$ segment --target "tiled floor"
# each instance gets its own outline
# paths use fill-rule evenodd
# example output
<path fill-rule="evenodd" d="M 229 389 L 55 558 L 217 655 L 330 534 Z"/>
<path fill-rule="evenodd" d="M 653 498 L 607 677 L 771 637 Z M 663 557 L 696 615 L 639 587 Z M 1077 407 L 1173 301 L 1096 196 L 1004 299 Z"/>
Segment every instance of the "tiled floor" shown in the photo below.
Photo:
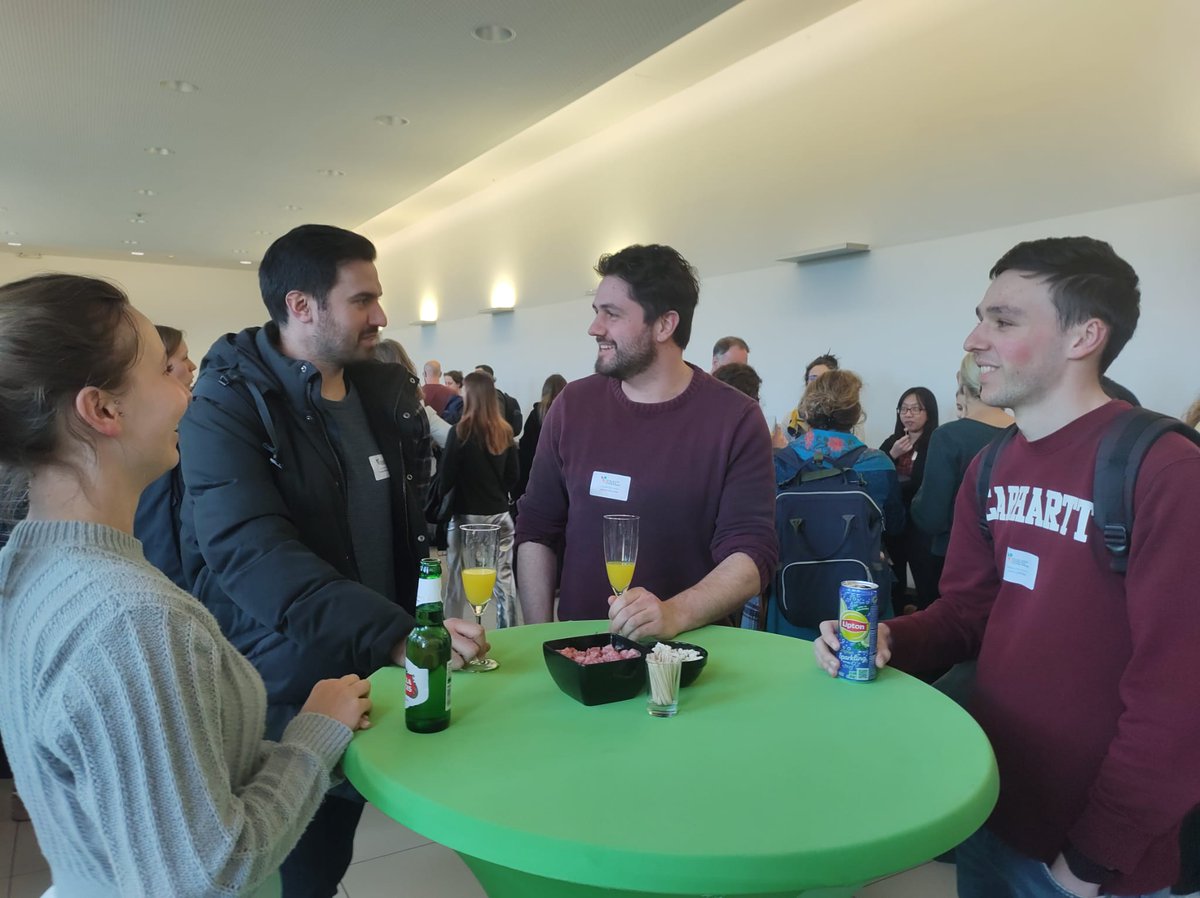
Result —
<path fill-rule="evenodd" d="M 445 898 L 486 898 L 485 893 L 456 854 L 393 822 L 371 806 L 367 807 L 357 834 L 353 862 L 343 882 L 339 898 Z M 51 882 L 30 823 L 12 823 L 7 819 L 11 781 L 0 781 L 0 854 L 0 898 L 39 898 Z M 859 898 L 954 898 L 953 867 L 934 863 L 878 882 L 859 893 Z"/>

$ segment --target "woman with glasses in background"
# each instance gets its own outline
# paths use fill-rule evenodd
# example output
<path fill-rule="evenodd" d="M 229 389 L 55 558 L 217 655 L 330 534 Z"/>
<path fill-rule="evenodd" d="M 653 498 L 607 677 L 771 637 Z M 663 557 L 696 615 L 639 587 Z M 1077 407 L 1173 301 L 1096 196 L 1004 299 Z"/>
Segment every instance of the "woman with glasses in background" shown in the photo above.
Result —
<path fill-rule="evenodd" d="M 926 607 L 937 597 L 941 566 L 940 560 L 931 553 L 930 537 L 917 528 L 910 515 L 911 502 L 922 482 L 929 441 L 938 424 L 937 402 L 932 392 L 924 387 L 913 387 L 903 393 L 898 403 L 894 431 L 879 447 L 893 460 L 901 485 L 901 495 L 907 518 L 904 530 L 885 535 L 885 541 L 899 586 L 893 593 L 893 607 L 897 615 Z M 916 591 L 915 602 L 907 593 L 908 573 L 911 568 Z"/>

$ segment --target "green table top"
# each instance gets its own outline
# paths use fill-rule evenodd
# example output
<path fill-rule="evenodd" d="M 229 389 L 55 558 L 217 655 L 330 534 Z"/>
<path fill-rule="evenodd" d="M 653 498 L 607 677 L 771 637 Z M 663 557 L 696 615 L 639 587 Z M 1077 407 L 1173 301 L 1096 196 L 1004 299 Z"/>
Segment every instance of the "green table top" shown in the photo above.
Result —
<path fill-rule="evenodd" d="M 646 714 L 644 694 L 628 701 L 586 708 L 560 692 L 544 666 L 542 641 L 601 630 L 607 622 L 569 622 L 506 629 L 488 634 L 501 668 L 488 674 L 454 674 L 452 726 L 439 734 L 413 735 L 403 724 L 403 669 L 385 668 L 372 676 L 373 727 L 355 736 L 343 765 L 352 783 L 385 813 L 414 830 L 461 853 L 537 875 L 611 888 L 665 892 L 763 892 L 858 883 L 923 862 L 962 840 L 984 821 L 996 800 L 998 782 L 992 751 L 982 731 L 960 707 L 916 679 L 886 668 L 872 684 L 831 679 L 816 666 L 808 642 L 751 631 L 712 626 L 679 637 L 709 649 L 709 662 L 696 684 L 681 691 L 678 717 L 658 720 Z"/>

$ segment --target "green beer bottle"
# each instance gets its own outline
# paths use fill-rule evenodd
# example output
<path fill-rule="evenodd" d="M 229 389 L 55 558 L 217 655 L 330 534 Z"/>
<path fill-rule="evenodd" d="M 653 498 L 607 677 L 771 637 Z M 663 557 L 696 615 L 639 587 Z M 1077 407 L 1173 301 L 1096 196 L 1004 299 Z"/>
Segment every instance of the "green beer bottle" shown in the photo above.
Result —
<path fill-rule="evenodd" d="M 451 692 L 449 663 L 451 656 L 451 638 L 443 623 L 440 562 L 435 559 L 423 559 L 420 563 L 420 576 L 416 601 L 416 626 L 408 636 L 406 651 L 405 713 L 408 730 L 420 733 L 439 732 L 450 724 Z"/>

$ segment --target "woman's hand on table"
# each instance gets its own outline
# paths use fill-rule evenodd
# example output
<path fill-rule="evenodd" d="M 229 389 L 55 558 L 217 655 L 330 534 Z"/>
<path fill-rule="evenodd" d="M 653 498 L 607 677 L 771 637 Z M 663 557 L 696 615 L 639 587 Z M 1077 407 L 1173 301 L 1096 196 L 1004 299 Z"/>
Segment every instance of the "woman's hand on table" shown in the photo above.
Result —
<path fill-rule="evenodd" d="M 651 639 L 671 639 L 685 628 L 676 618 L 675 607 L 669 602 L 662 601 L 654 594 L 640 587 L 633 587 L 620 596 L 608 596 L 610 632 L 636 641 Z"/>
<path fill-rule="evenodd" d="M 820 635 L 814 642 L 814 654 L 818 664 L 831 676 L 836 676 L 840 665 L 837 652 L 841 644 L 837 635 L 839 623 L 837 620 L 826 620 L 819 625 Z M 891 643 L 890 628 L 884 623 L 878 623 L 875 664 L 880 670 L 891 660 Z"/>
<path fill-rule="evenodd" d="M 354 731 L 368 728 L 370 724 L 369 715 L 371 704 L 369 697 L 370 682 L 353 674 L 349 674 L 338 679 L 325 679 L 316 683 L 301 711 L 320 714 L 337 720 Z"/>
<path fill-rule="evenodd" d="M 451 618 L 444 621 L 445 626 L 451 635 L 452 643 L 451 670 L 461 670 L 467 663 L 476 658 L 484 659 L 491 646 L 486 639 L 484 628 L 471 621 Z"/>

